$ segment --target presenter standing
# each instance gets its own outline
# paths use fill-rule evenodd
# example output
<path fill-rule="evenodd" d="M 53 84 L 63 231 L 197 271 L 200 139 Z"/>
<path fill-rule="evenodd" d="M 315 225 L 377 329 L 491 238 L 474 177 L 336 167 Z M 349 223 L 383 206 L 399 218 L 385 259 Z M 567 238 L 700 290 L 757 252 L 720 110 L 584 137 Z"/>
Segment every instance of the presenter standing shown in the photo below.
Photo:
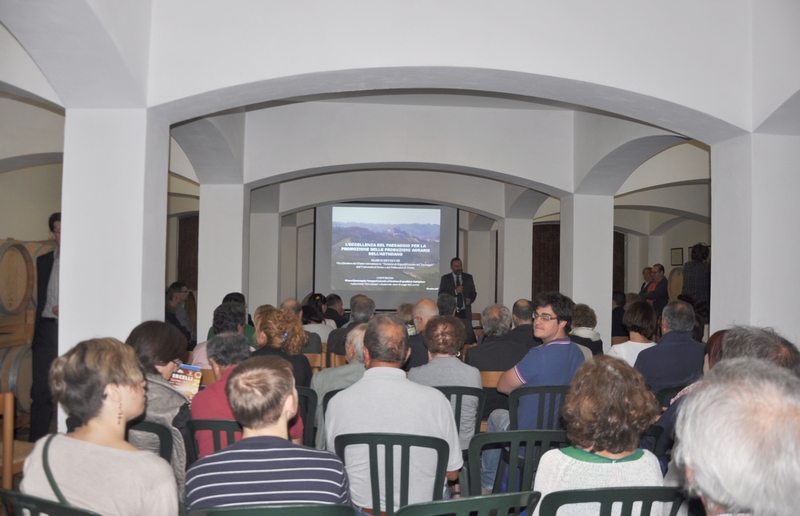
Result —
<path fill-rule="evenodd" d="M 455 296 L 456 300 L 456 316 L 463 319 L 471 320 L 472 316 L 472 311 L 471 306 L 475 299 L 477 294 L 474 283 L 473 276 L 467 273 L 463 272 L 463 265 L 461 260 L 456 257 L 451 260 L 450 264 L 452 272 L 442 276 L 437 294 L 449 294 Z"/>

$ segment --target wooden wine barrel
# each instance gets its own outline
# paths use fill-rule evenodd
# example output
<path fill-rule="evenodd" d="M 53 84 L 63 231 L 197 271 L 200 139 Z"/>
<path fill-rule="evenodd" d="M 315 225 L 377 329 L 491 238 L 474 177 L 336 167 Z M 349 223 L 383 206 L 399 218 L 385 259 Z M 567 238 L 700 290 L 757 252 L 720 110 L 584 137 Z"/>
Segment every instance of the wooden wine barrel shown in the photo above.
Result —
<path fill-rule="evenodd" d="M 669 300 L 673 301 L 677 300 L 677 297 L 681 294 L 683 286 L 683 272 L 682 267 L 676 267 L 671 270 L 668 277 L 668 286 Z"/>
<path fill-rule="evenodd" d="M 0 315 L 15 315 L 23 312 L 28 306 L 33 293 L 35 281 L 35 268 L 30 254 L 23 242 L 9 240 L 0 245 Z"/>
<path fill-rule="evenodd" d="M 0 351 L 0 392 L 11 391 L 15 395 L 17 411 L 23 413 L 28 413 L 31 406 L 31 399 L 30 394 L 32 382 L 32 356 L 30 344 L 6 348 Z"/>

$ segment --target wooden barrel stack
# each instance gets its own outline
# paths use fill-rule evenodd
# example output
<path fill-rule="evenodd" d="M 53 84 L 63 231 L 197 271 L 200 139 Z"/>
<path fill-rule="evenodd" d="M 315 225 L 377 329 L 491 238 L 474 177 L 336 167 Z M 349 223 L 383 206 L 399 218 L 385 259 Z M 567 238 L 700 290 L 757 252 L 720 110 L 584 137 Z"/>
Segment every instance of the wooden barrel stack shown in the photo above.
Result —
<path fill-rule="evenodd" d="M 52 241 L 21 241 L 10 239 L 0 241 L 0 392 L 10 390 L 15 394 L 17 410 L 22 413 L 27 413 L 30 407 L 31 367 L 31 346 L 35 320 L 36 300 L 36 259 L 42 254 L 49 252 L 56 244 Z"/>

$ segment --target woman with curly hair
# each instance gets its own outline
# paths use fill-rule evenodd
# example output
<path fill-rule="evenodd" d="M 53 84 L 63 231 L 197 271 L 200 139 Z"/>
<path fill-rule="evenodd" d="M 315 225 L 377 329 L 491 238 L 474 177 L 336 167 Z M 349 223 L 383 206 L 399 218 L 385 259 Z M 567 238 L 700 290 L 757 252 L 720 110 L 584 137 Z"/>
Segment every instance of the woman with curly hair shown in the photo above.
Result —
<path fill-rule="evenodd" d="M 572 446 L 547 452 L 542 456 L 533 488 L 545 495 L 554 491 L 611 487 L 663 486 L 663 480 L 660 466 L 655 456 L 649 451 L 638 448 L 641 435 L 646 431 L 659 411 L 655 397 L 648 389 L 641 374 L 625 362 L 612 357 L 601 355 L 583 364 L 575 374 L 562 413 Z M 559 514 L 578 516 L 597 514 L 597 504 L 577 504 L 561 510 Z M 534 514 L 538 516 L 538 507 Z"/>
<path fill-rule="evenodd" d="M 285 311 L 272 307 L 259 307 L 256 312 L 256 332 L 255 336 L 256 344 L 261 348 L 254 352 L 252 356 L 278 355 L 292 364 L 295 380 L 297 386 L 309 387 L 313 372 L 307 358 L 300 352 L 307 339 L 299 318 Z"/>

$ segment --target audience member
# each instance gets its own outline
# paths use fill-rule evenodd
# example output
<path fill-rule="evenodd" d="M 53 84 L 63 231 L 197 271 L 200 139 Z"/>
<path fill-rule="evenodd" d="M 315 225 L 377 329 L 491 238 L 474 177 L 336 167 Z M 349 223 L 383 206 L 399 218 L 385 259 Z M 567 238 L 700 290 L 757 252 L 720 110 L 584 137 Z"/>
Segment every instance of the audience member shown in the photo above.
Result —
<path fill-rule="evenodd" d="M 284 310 L 272 308 L 257 313 L 257 332 L 255 337 L 260 349 L 253 352 L 253 356 L 277 355 L 292 364 L 296 385 L 309 388 L 311 379 L 313 373 L 309 361 L 300 351 L 305 343 L 306 336 L 298 318 Z"/>
<path fill-rule="evenodd" d="M 529 348 L 542 344 L 540 340 L 534 338 L 533 329 L 533 307 L 531 301 L 524 299 L 518 299 L 512 307 L 511 315 L 513 324 L 513 328 L 509 334 L 510 339 L 525 345 Z"/>
<path fill-rule="evenodd" d="M 65 435 L 58 434 L 39 440 L 26 462 L 20 490 L 26 494 L 54 501 L 58 499 L 51 486 L 43 460 L 43 449 L 48 445 L 47 457 L 53 480 L 70 505 L 102 514 L 118 516 L 139 514 L 171 516 L 178 516 L 178 493 L 173 472 L 168 463 L 150 451 L 141 451 L 125 440 L 126 423 L 141 415 L 145 407 L 144 377 L 140 365 L 131 348 L 112 338 L 82 341 L 52 363 L 49 382 L 54 399 L 70 416 L 84 422 L 76 431 Z"/>
<path fill-rule="evenodd" d="M 657 394 L 660 390 L 670 387 L 690 384 L 695 381 L 701 376 L 705 351 L 705 347 L 700 343 L 692 339 L 691 331 L 694 325 L 694 312 L 690 305 L 682 301 L 673 301 L 667 305 L 663 312 L 662 323 L 662 336 L 656 345 L 647 349 L 640 351 L 634 366 L 642 374 L 653 393 Z"/>
<path fill-rule="evenodd" d="M 326 449 L 323 403 L 325 394 L 331 391 L 347 388 L 362 378 L 365 371 L 363 348 L 363 340 L 367 325 L 362 323 L 356 326 L 347 334 L 345 342 L 345 356 L 348 363 L 342 366 L 325 369 L 313 375 L 311 382 L 311 388 L 317 393 L 318 401 L 315 419 L 316 433 L 315 446 L 319 449 Z"/>
<path fill-rule="evenodd" d="M 326 323 L 322 313 L 316 308 L 309 305 L 304 305 L 301 311 L 302 322 L 304 331 L 308 334 L 309 338 L 307 343 L 303 350 L 304 353 L 317 353 L 322 352 L 322 347 L 321 342 L 327 342 L 330 333 L 335 329 Z M 313 348 L 311 334 L 317 335 L 320 340 L 319 351 L 305 351 L 306 348 Z"/>
<path fill-rule="evenodd" d="M 407 360 L 409 353 L 404 323 L 394 315 L 380 315 L 370 321 L 364 337 L 364 354 L 366 370 L 362 379 L 332 398 L 328 408 L 326 425 L 327 447 L 332 450 L 337 436 L 351 433 L 384 432 L 430 436 L 444 439 L 449 444 L 449 457 L 447 461 L 447 478 L 452 481 L 456 479 L 463 463 L 457 431 L 450 403 L 438 390 L 409 381 L 400 367 Z M 351 485 L 351 496 L 356 507 L 376 514 L 385 510 L 385 497 L 381 495 L 381 507 L 373 507 L 368 455 L 366 447 L 352 447 L 347 450 L 347 471 Z M 411 449 L 411 472 L 408 499 L 409 504 L 431 501 L 435 469 L 434 455 Z M 399 482 L 395 482 L 395 504 L 399 503 Z"/>
<path fill-rule="evenodd" d="M 453 316 L 440 316 L 432 318 L 426 325 L 423 335 L 431 361 L 424 365 L 412 368 L 408 374 L 408 379 L 420 384 L 433 387 L 444 386 L 454 386 L 482 388 L 481 374 L 479 370 L 462 362 L 457 356 L 464 344 L 464 328 L 460 320 Z M 468 449 L 470 440 L 474 434 L 478 403 L 478 397 L 465 397 L 462 403 L 461 418 L 459 426 L 459 438 L 463 452 Z M 451 402 L 455 412 L 455 398 Z"/>
<path fill-rule="evenodd" d="M 652 339 L 657 327 L 657 320 L 652 306 L 645 301 L 636 301 L 624 313 L 622 324 L 629 330 L 629 341 L 611 346 L 607 354 L 625 361 L 633 367 L 640 352 L 656 345 Z"/>
<path fill-rule="evenodd" d="M 556 292 L 542 292 L 533 300 L 534 310 L 534 334 L 543 340 L 543 345 L 530 349 L 520 362 L 502 375 L 498 383 L 497 390 L 502 393 L 509 394 L 515 389 L 524 385 L 566 385 L 570 383 L 575 373 L 584 360 L 584 356 L 578 346 L 569 340 L 568 336 L 571 326 L 574 310 L 574 302 L 568 297 Z M 521 397 L 518 412 L 519 429 L 537 429 L 548 422 L 538 421 L 537 396 Z M 500 455 L 498 450 L 488 450 L 483 453 L 481 471 L 483 488 L 490 490 L 493 485 Z M 497 409 L 490 414 L 487 431 L 501 431 L 508 430 L 510 421 L 508 410 Z"/>
<path fill-rule="evenodd" d="M 652 275 L 653 279 L 639 294 L 642 298 L 650 302 L 653 306 L 658 318 L 662 318 L 662 311 L 669 301 L 668 282 L 665 276 L 665 271 L 663 265 L 655 263 L 652 267 Z"/>
<path fill-rule="evenodd" d="M 396 313 L 399 318 L 406 324 L 406 328 L 408 332 L 409 336 L 416 335 L 416 328 L 414 323 L 413 312 L 414 304 L 410 303 L 402 303 L 398 308 Z"/>
<path fill-rule="evenodd" d="M 620 291 L 615 291 L 612 296 L 612 306 L 611 333 L 612 337 L 628 337 L 629 333 L 625 328 L 622 321 L 626 308 L 626 295 Z"/>
<path fill-rule="evenodd" d="M 723 359 L 686 398 L 679 411 L 676 429 L 677 444 L 674 456 L 678 467 L 684 472 L 686 487 L 701 498 L 708 514 L 748 514 L 773 516 L 796 514 L 800 503 L 800 482 L 796 473 L 800 470 L 800 455 L 796 451 L 800 446 L 800 379 L 786 370 L 753 358 L 741 358 L 732 360 Z"/>
<path fill-rule="evenodd" d="M 302 306 L 308 305 L 318 310 L 323 318 L 324 323 L 328 325 L 333 329 L 337 329 L 336 322 L 325 315 L 327 311 L 327 299 L 322 293 L 311 293 L 308 297 L 307 301 Z"/>
<path fill-rule="evenodd" d="M 185 283 L 181 282 L 173 282 L 168 288 L 166 294 L 165 321 L 177 327 L 184 335 L 189 343 L 190 351 L 196 343 L 196 332 L 183 305 L 188 297 L 189 291 Z"/>
<path fill-rule="evenodd" d="M 465 362 L 481 371 L 507 371 L 521 361 L 531 347 L 526 344 L 512 338 L 508 332 L 511 316 L 507 308 L 499 304 L 492 304 L 483 309 L 481 319 L 484 330 L 484 337 L 479 345 L 471 348 L 467 353 Z M 487 395 L 482 419 L 487 419 L 492 412 L 497 409 L 503 409 L 508 410 L 508 395 L 498 393 L 497 389 L 488 387 L 484 389 Z"/>
<path fill-rule="evenodd" d="M 347 323 L 349 319 L 345 314 L 341 297 L 333 292 L 326 297 L 326 306 L 327 308 L 324 314 L 326 318 L 334 321 L 337 328 L 340 328 Z"/>
<path fill-rule="evenodd" d="M 570 333 L 570 340 L 576 344 L 586 347 L 590 352 L 590 356 L 586 357 L 587 360 L 596 355 L 603 354 L 603 345 L 600 333 L 594 330 L 597 324 L 596 314 L 592 308 L 584 304 L 576 304 L 575 306 L 572 324 L 572 329 Z"/>
<path fill-rule="evenodd" d="M 638 447 L 640 435 L 647 430 L 659 410 L 654 395 L 648 390 L 640 373 L 624 362 L 613 357 L 599 356 L 581 365 L 575 375 L 562 412 L 571 446 L 566 448 L 547 451 L 542 457 L 536 474 L 534 488 L 544 496 L 555 491 L 617 487 L 663 486 L 663 480 L 657 459 L 651 452 Z M 596 508 L 590 504 L 570 506 L 574 514 L 595 514 Z"/>
<path fill-rule="evenodd" d="M 225 392 L 225 387 L 229 377 L 238 364 L 250 358 L 250 347 L 246 337 L 237 333 L 220 333 L 208 342 L 208 355 L 214 375 L 216 381 L 197 393 L 194 397 L 191 404 L 191 414 L 193 420 L 214 420 L 218 419 L 231 420 L 235 418 Z M 213 437 L 210 431 L 199 431 L 196 437 L 199 449 L 199 458 L 205 457 L 214 452 Z M 289 432 L 294 443 L 301 444 L 304 427 L 302 419 L 299 414 L 290 419 Z M 225 448 L 228 444 L 226 435 L 221 434 L 221 445 Z M 235 442 L 240 439 L 242 435 L 237 432 L 235 436 Z"/>
<path fill-rule="evenodd" d="M 244 334 L 245 328 L 246 307 L 242 304 L 237 302 L 228 302 L 220 305 L 216 308 L 213 314 L 213 324 L 209 339 L 213 337 L 213 334 L 228 333 L 230 332 L 235 333 Z M 199 367 L 206 370 L 211 369 L 211 365 L 208 359 L 207 350 L 208 341 L 199 344 L 194 348 L 192 359 L 192 365 Z M 249 341 L 251 345 L 252 350 L 252 341 Z"/>
<path fill-rule="evenodd" d="M 299 352 L 302 353 L 322 353 L 322 340 L 320 335 L 303 328 L 303 332 L 305 333 L 305 341 Z M 303 319 L 302 306 L 298 301 L 292 298 L 290 298 L 283 301 L 280 308 L 298 319 L 301 324 L 305 324 Z"/>
<path fill-rule="evenodd" d="M 449 294 L 444 293 L 438 295 L 436 304 L 438 308 L 438 312 L 440 316 L 456 315 L 457 311 L 457 305 L 456 298 Z M 465 328 L 465 344 L 473 344 L 477 343 L 477 338 L 473 329 L 471 315 L 470 318 L 460 318 Z"/>
<path fill-rule="evenodd" d="M 350 323 L 331 332 L 328 341 L 328 354 L 334 353 L 340 355 L 344 355 L 345 351 L 344 344 L 347 333 L 355 326 L 359 324 L 368 323 L 373 316 L 375 311 L 375 304 L 373 300 L 364 295 L 359 294 L 351 298 L 350 308 L 351 318 Z"/>
<path fill-rule="evenodd" d="M 653 281 L 652 268 L 650 267 L 646 267 L 642 270 L 643 282 L 640 288 L 640 291 L 644 291 L 649 285 Z"/>
<path fill-rule="evenodd" d="M 145 373 L 147 402 L 144 420 L 158 423 L 170 429 L 173 439 L 173 446 L 171 463 L 180 492 L 183 493 L 186 467 L 196 459 L 188 426 L 191 416 L 188 399 L 171 385 L 169 380 L 181 363 L 180 359 L 186 351 L 186 339 L 174 326 L 158 321 L 146 321 L 134 328 L 126 340 L 126 344 L 132 347 Z M 152 433 L 130 430 L 128 440 L 137 448 L 158 453 L 159 447 L 159 438 Z"/>
<path fill-rule="evenodd" d="M 701 302 L 710 303 L 710 280 L 709 247 L 703 243 L 697 243 L 691 249 L 691 260 L 683 264 L 683 282 L 682 293 L 691 296 L 694 300 L 696 304 Z"/>
<path fill-rule="evenodd" d="M 630 292 L 626 294 L 625 310 L 627 310 L 632 303 L 642 300 L 641 296 L 638 293 Z"/>
<path fill-rule="evenodd" d="M 412 312 L 413 319 L 416 332 L 409 337 L 408 341 L 410 352 L 409 360 L 403 365 L 402 369 L 408 371 L 412 368 L 427 364 L 429 360 L 428 353 L 428 349 L 424 341 L 423 334 L 425 328 L 429 321 L 438 315 L 438 309 L 436 303 L 432 300 L 428 298 L 423 298 L 414 305 Z"/>
<path fill-rule="evenodd" d="M 255 347 L 254 337 L 255 331 L 253 320 L 247 310 L 247 304 L 245 296 L 241 293 L 237 292 L 232 292 L 225 295 L 222 300 L 221 304 L 231 303 L 231 302 L 240 304 L 244 307 L 246 320 L 243 333 L 248 339 L 252 347 Z M 208 331 L 206 340 L 210 340 L 215 334 L 213 325 Z"/>
<path fill-rule="evenodd" d="M 287 423 L 297 412 L 298 405 L 291 364 L 277 356 L 259 356 L 244 361 L 233 370 L 226 385 L 226 391 L 233 413 L 243 428 L 242 440 L 197 462 L 187 473 L 187 511 L 195 511 L 213 508 L 275 504 L 285 505 L 300 504 L 350 504 L 348 479 L 341 460 L 332 453 L 293 444 L 288 440 Z"/>

